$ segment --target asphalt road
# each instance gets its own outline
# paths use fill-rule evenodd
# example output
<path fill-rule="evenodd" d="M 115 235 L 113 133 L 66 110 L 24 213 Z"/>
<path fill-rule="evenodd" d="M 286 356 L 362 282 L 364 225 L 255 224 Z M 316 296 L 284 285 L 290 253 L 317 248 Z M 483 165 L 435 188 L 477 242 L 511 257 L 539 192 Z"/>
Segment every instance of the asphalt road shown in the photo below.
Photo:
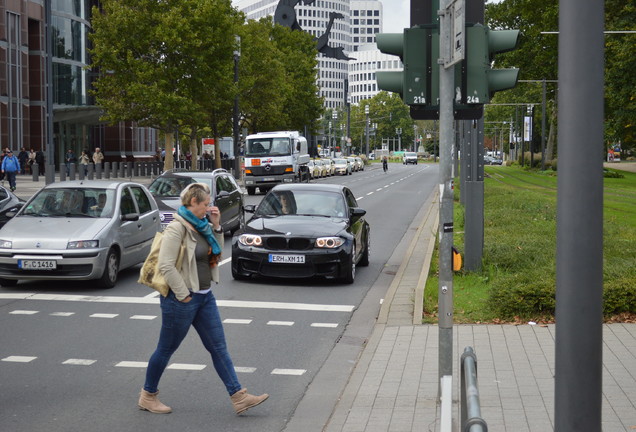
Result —
<path fill-rule="evenodd" d="M 252 392 L 269 392 L 268 402 L 240 417 L 234 415 L 229 399 L 194 331 L 190 333 L 174 357 L 160 384 L 161 399 L 175 410 L 171 415 L 154 415 L 136 409 L 137 394 L 144 381 L 145 365 L 156 344 L 160 326 L 158 298 L 151 290 L 136 283 L 138 268 L 123 271 L 116 288 L 102 291 L 89 282 L 21 283 L 15 288 L 0 288 L 0 378 L 0 431 L 133 431 L 145 429 L 159 431 L 282 431 L 293 415 L 299 402 L 312 386 L 328 387 L 323 404 L 334 404 L 333 395 L 345 384 L 347 368 L 323 365 L 352 321 L 372 324 L 379 309 L 381 300 L 399 263 L 388 261 L 408 236 L 408 227 L 437 182 L 437 166 L 428 164 L 404 166 L 392 163 L 387 174 L 376 166 L 350 176 L 321 179 L 315 181 L 347 184 L 367 213 L 371 228 L 371 262 L 369 267 L 359 268 L 353 285 L 321 281 L 232 280 L 228 262 L 221 266 L 221 283 L 213 289 L 220 305 L 230 351 L 242 383 Z M 313 380 L 322 369 L 322 376 L 332 376 L 333 382 Z M 263 195 L 247 197 L 247 204 L 257 204 Z M 230 258 L 230 239 L 226 238 L 224 253 L 226 259 Z"/>

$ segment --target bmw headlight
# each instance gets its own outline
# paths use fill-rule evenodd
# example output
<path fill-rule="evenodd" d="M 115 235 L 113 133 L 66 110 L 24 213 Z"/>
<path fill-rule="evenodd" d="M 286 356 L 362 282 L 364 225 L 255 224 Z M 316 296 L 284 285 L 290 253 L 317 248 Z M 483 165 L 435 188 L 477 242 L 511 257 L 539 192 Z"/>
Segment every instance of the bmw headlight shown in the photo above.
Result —
<path fill-rule="evenodd" d="M 239 236 L 238 240 L 242 245 L 249 246 L 261 246 L 262 244 L 262 240 L 261 236 L 257 235 L 249 234 L 243 234 Z"/>
<path fill-rule="evenodd" d="M 315 246 L 319 248 L 336 248 L 344 244 L 345 240 L 340 237 L 321 237 L 316 239 Z"/>
<path fill-rule="evenodd" d="M 74 241 L 68 242 L 67 247 L 67 249 L 79 249 L 92 248 L 96 248 L 100 245 L 98 240 L 82 240 L 80 241 Z"/>
<path fill-rule="evenodd" d="M 12 247 L 12 241 L 6 240 L 0 240 L 0 248 L 5 249 L 11 249 Z"/>

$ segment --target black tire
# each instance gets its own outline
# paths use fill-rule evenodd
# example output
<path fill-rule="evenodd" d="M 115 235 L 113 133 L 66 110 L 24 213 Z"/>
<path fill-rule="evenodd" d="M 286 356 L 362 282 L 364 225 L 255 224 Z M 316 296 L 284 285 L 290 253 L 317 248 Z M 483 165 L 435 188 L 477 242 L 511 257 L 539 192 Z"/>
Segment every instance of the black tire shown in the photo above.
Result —
<path fill-rule="evenodd" d="M 366 233 L 366 242 L 364 250 L 358 263 L 359 266 L 361 266 L 365 267 L 369 265 L 370 249 L 370 232 L 369 229 Z"/>
<path fill-rule="evenodd" d="M 98 285 L 103 288 L 110 288 L 114 287 L 117 281 L 118 274 L 119 270 L 119 256 L 117 252 L 112 248 L 108 252 L 106 260 L 106 265 L 104 271 L 102 275 L 98 281 Z"/>
<path fill-rule="evenodd" d="M 256 188 L 254 187 L 248 187 L 246 188 L 248 195 L 252 196 L 255 195 L 256 191 Z"/>
<path fill-rule="evenodd" d="M 354 282 L 355 278 L 356 267 L 355 260 L 355 252 L 356 254 L 355 242 L 352 247 L 352 251 L 351 258 L 350 262 L 346 265 L 347 272 L 344 277 L 343 275 L 342 281 L 347 284 L 351 284 Z"/>
<path fill-rule="evenodd" d="M 19 280 L 15 280 L 0 278 L 0 286 L 9 287 L 13 287 L 17 285 L 18 281 Z"/>

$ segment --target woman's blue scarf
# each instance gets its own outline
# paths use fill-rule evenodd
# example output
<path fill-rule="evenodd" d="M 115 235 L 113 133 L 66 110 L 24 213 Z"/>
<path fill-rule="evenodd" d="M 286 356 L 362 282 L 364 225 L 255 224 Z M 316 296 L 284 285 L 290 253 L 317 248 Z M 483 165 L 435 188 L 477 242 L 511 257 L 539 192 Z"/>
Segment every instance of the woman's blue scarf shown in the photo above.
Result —
<path fill-rule="evenodd" d="M 201 219 L 197 218 L 193 213 L 184 206 L 180 206 L 178 210 L 178 214 L 182 217 L 188 222 L 203 236 L 204 236 L 212 249 L 212 254 L 217 255 L 221 253 L 221 248 L 218 243 L 213 234 L 208 221 L 205 217 Z"/>

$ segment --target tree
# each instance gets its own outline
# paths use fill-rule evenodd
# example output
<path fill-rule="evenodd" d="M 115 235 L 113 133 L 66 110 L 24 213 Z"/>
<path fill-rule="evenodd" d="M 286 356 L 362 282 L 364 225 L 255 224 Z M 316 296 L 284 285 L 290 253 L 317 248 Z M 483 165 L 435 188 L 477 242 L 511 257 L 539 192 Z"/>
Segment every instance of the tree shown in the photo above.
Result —
<path fill-rule="evenodd" d="M 101 72 L 94 89 L 97 104 L 104 109 L 103 120 L 113 123 L 120 121 L 135 121 L 140 125 L 153 127 L 166 132 L 166 168 L 172 168 L 172 133 L 178 126 L 195 132 L 206 124 L 211 98 L 228 99 L 233 90 L 229 80 L 232 63 L 232 44 L 242 17 L 231 5 L 230 0 L 165 0 L 161 2 L 150 0 L 103 0 L 100 9 L 93 8 L 92 66 Z"/>

